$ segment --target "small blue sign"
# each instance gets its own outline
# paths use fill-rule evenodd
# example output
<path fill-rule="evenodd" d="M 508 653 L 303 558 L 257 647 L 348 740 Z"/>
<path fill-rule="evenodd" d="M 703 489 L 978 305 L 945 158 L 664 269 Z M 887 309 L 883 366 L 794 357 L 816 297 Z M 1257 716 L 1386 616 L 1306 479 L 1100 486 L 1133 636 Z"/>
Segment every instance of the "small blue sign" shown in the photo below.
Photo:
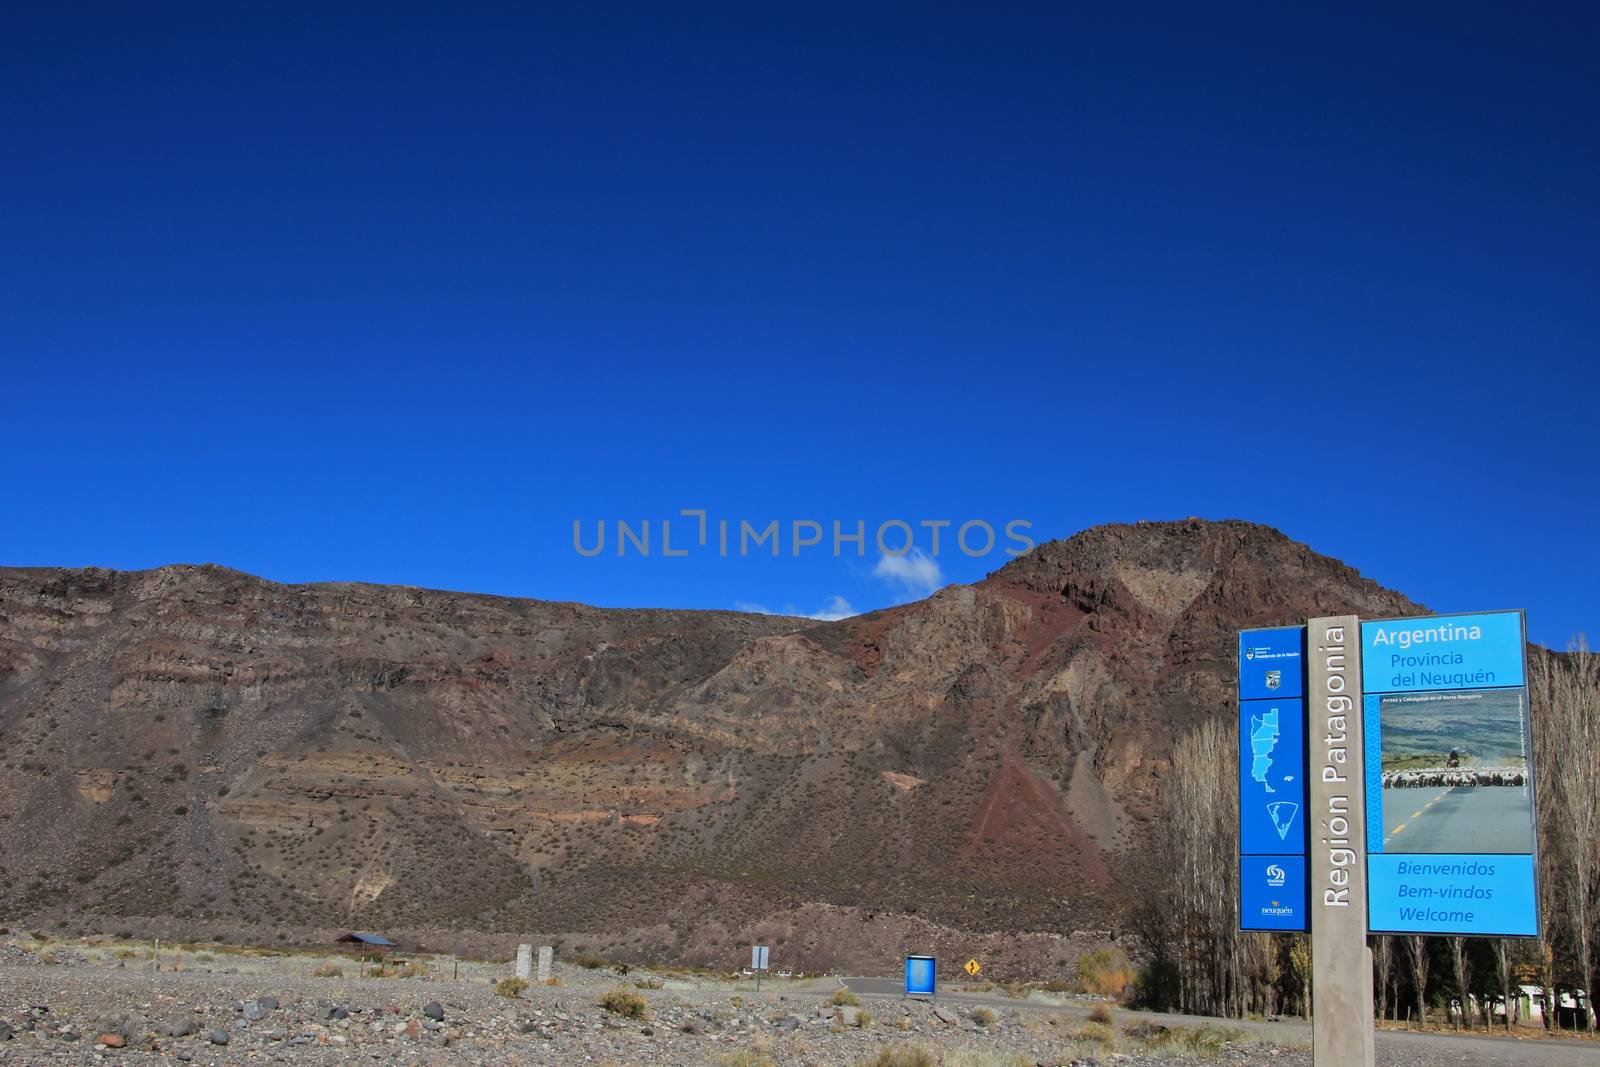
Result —
<path fill-rule="evenodd" d="M 916 955 L 905 957 L 905 996 L 927 996 L 932 997 L 936 995 L 936 958 L 931 956 Z"/>
<path fill-rule="evenodd" d="M 1254 700 L 1240 702 L 1239 741 L 1240 850 L 1242 854 L 1304 854 L 1306 837 L 1304 813 L 1307 791 L 1304 754 L 1304 715 L 1302 699 Z"/>
<path fill-rule="evenodd" d="M 1303 697 L 1304 662 L 1303 657 L 1304 627 L 1281 627 L 1271 629 L 1247 630 L 1239 632 L 1239 700 Z"/>
<path fill-rule="evenodd" d="M 1539 930 L 1533 855 L 1433 854 L 1371 854 L 1368 858 L 1369 900 L 1369 929 L 1376 933 L 1429 933 L 1492 936 L 1538 936 Z"/>
<path fill-rule="evenodd" d="M 1363 691 L 1368 694 L 1397 692 L 1519 687 L 1524 684 L 1524 646 L 1522 613 L 1510 612 L 1430 617 L 1361 623 Z"/>
<path fill-rule="evenodd" d="M 1240 857 L 1240 928 L 1246 930 L 1302 931 L 1306 929 L 1307 901 L 1306 860 L 1303 855 L 1264 855 Z"/>

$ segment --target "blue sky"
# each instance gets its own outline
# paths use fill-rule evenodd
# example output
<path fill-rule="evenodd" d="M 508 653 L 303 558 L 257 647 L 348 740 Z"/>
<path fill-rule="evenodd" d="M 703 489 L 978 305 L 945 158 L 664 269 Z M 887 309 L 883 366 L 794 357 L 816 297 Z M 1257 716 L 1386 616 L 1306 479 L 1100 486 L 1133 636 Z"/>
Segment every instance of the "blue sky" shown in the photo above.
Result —
<path fill-rule="evenodd" d="M 1526 606 L 1535 639 L 1600 634 L 1593 377 L 1600 317 L 1593 6 L 1354 6 L 1321 12 L 1223 4 L 969 9 L 804 6 L 455 18 L 245 18 L 142 12 L 136 19 L 12 17 L 0 52 L 0 102 L 9 162 L 0 172 L 0 341 L 5 353 L 0 563 L 131 567 L 210 560 L 282 580 L 370 580 L 624 605 L 840 612 L 877 608 L 1002 565 L 1005 522 L 1024 519 L 1039 541 L 1111 520 L 1238 516 L 1271 524 L 1442 611 Z M 686 508 L 784 529 L 783 555 L 579 556 L 571 525 L 670 519 Z M 886 519 L 923 520 L 987 521 L 999 534 L 994 552 L 883 564 L 869 538 Z M 789 553 L 794 520 L 867 524 L 867 554 Z"/>

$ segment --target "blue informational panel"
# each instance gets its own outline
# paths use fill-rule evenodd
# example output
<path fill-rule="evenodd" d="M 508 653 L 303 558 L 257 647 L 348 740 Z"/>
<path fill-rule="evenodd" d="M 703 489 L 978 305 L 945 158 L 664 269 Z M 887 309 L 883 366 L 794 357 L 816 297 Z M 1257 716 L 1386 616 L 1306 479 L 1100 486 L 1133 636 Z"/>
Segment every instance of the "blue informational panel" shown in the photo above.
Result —
<path fill-rule="evenodd" d="M 1241 631 L 1239 637 L 1239 699 L 1244 700 L 1302 697 L 1304 690 L 1304 627 L 1284 627 L 1271 629 Z"/>
<path fill-rule="evenodd" d="M 905 996 L 927 996 L 931 997 L 936 995 L 936 957 L 919 955 L 905 957 Z"/>
<path fill-rule="evenodd" d="M 1369 920 L 1372 932 L 1500 936 L 1538 936 L 1539 926 L 1531 738 L 1525 679 L 1525 642 L 1523 613 L 1514 611 L 1362 623 Z"/>
<path fill-rule="evenodd" d="M 1363 692 L 1369 694 L 1396 692 L 1518 687 L 1524 686 L 1524 655 L 1523 614 L 1519 611 L 1393 620 L 1363 623 Z"/>
<path fill-rule="evenodd" d="M 1306 857 L 1302 855 L 1247 855 L 1240 858 L 1241 928 L 1251 930 L 1285 930 L 1296 931 L 1305 929 L 1307 889 L 1306 878 Z"/>
<path fill-rule="evenodd" d="M 1369 925 L 1373 931 L 1451 934 L 1485 932 L 1500 936 L 1537 937 L 1539 932 L 1533 855 L 1389 854 L 1369 855 Z"/>
<path fill-rule="evenodd" d="M 1240 852 L 1246 855 L 1274 855 L 1289 852 L 1303 854 L 1305 837 L 1304 720 L 1303 702 L 1299 699 L 1242 701 L 1240 708 Z"/>
<path fill-rule="evenodd" d="M 1304 627 L 1241 631 L 1239 638 L 1239 677 L 1240 921 L 1242 930 L 1306 930 L 1307 899 L 1306 858 L 1307 847 L 1304 712 Z"/>

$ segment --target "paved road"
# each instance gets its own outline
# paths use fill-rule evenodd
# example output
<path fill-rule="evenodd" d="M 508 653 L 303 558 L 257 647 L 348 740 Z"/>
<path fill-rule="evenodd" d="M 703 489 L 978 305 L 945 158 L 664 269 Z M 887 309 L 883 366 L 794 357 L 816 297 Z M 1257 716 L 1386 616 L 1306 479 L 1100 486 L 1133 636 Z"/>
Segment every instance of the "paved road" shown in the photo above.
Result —
<path fill-rule="evenodd" d="M 1464 786 L 1444 789 L 1418 788 L 1385 788 L 1382 793 L 1386 851 L 1437 853 L 1528 852 L 1532 851 L 1532 829 L 1528 798 L 1522 786 Z"/>
<path fill-rule="evenodd" d="M 1529 1039 L 1475 1035 L 1379 1030 L 1377 1037 L 1378 1064 L 1390 1062 L 1451 1064 L 1455 1067 L 1596 1067 L 1600 1062 L 1600 1045 L 1592 1041 Z M 1215 1018 L 1143 1011 L 1127 1015 L 1166 1026 L 1224 1025 L 1240 1029 L 1263 1040 L 1290 1047 L 1309 1047 L 1312 1039 L 1309 1022 L 1269 1022 L 1254 1020 L 1220 1020 Z M 1096 1002 L 1069 1000 L 1062 1004 L 1015 999 L 992 993 L 941 992 L 938 1001 L 989 1005 L 1028 1010 L 1060 1011 L 1086 1017 Z M 836 981 L 861 997 L 878 999 L 901 998 L 903 980 L 868 977 L 843 977 Z"/>

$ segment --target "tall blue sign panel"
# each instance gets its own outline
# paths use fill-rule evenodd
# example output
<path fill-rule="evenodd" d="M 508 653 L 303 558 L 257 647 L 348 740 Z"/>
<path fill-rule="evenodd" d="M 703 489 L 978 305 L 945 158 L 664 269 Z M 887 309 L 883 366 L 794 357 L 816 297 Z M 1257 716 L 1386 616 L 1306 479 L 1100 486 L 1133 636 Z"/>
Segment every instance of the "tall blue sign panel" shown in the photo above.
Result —
<path fill-rule="evenodd" d="M 1368 861 L 1369 925 L 1374 932 L 1530 937 L 1539 935 L 1536 849 L 1531 742 L 1525 678 L 1525 626 L 1521 611 L 1373 621 L 1361 624 Z"/>
<path fill-rule="evenodd" d="M 935 957 L 923 955 L 912 955 L 905 958 L 904 996 L 936 996 L 936 978 L 937 966 Z"/>
<path fill-rule="evenodd" d="M 1304 713 L 1304 627 L 1246 630 L 1239 634 L 1240 926 L 1247 930 L 1305 930 L 1307 926 L 1307 857 Z"/>

